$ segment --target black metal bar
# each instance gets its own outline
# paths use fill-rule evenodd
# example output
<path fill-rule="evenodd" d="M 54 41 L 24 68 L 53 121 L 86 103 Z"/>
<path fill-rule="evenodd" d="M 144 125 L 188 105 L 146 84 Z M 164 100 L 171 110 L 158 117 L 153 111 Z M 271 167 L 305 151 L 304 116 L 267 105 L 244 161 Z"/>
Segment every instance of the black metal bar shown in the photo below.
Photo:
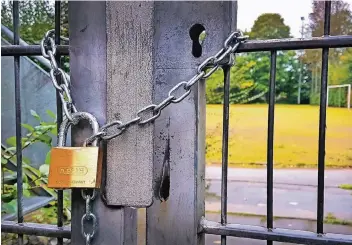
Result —
<path fill-rule="evenodd" d="M 230 93 L 230 66 L 227 65 L 222 68 L 224 75 L 224 87 L 223 91 L 224 91 L 223 114 L 223 124 L 222 147 L 222 171 L 221 194 L 221 224 L 224 225 L 227 223 L 227 187 L 228 165 L 228 151 L 229 129 L 229 105 L 230 103 L 229 99 Z M 221 236 L 221 245 L 226 245 L 226 236 Z"/>
<path fill-rule="evenodd" d="M 17 175 L 17 217 L 18 223 L 23 223 L 24 219 L 23 218 L 23 186 L 22 151 L 22 146 L 21 123 L 21 104 L 20 87 L 21 83 L 20 78 L 20 56 L 14 56 L 14 68 L 15 90 L 15 115 L 16 137 L 16 153 Z M 19 29 L 20 22 L 19 15 L 19 2 L 14 0 L 13 5 L 13 17 L 14 39 L 14 45 L 19 45 L 19 34 L 20 36 Z M 18 243 L 19 245 L 23 244 L 23 235 L 19 234 L 18 237 Z"/>
<path fill-rule="evenodd" d="M 275 95 L 276 69 L 276 64 L 277 52 L 272 50 L 271 55 L 270 80 L 269 87 L 269 96 L 268 119 L 268 124 L 267 147 L 267 228 L 273 228 L 273 152 L 274 130 L 274 117 Z M 267 245 L 272 245 L 272 241 L 267 241 Z"/>
<path fill-rule="evenodd" d="M 55 43 L 56 45 L 60 45 L 60 39 L 61 31 L 60 33 L 61 11 L 61 1 L 56 1 L 55 4 Z M 57 226 L 62 228 L 63 224 L 63 190 L 58 190 L 57 193 Z M 57 117 L 57 128 L 59 128 L 62 122 L 62 105 L 59 93 L 56 89 L 56 95 Z M 61 63 L 61 59 L 60 54 L 57 54 L 55 58 L 58 65 L 60 68 Z M 63 238 L 58 237 L 58 245 L 62 245 L 63 243 Z M 58 84 L 61 84 L 61 80 L 60 75 L 56 77 Z"/>
<path fill-rule="evenodd" d="M 340 36 L 318 37 L 300 39 L 296 38 L 282 39 L 260 40 L 247 41 L 240 46 L 237 51 L 238 53 L 249 52 L 265 51 L 280 50 L 293 50 L 308 49 L 329 48 L 352 47 L 352 35 L 342 35 Z M 41 55 L 40 45 L 16 46 L 12 45 L 9 45 L 1 47 L 1 56 L 11 56 L 15 55 L 26 56 Z M 57 47 L 57 53 L 61 55 L 69 55 L 69 45 L 61 45 Z"/>
<path fill-rule="evenodd" d="M 43 224 L 31 223 L 27 223 L 19 224 L 15 222 L 11 221 L 2 221 L 1 224 L 1 232 L 12 233 L 21 234 L 32 235 L 41 236 L 52 237 L 71 238 L 71 228 L 70 226 L 66 226 L 59 228 L 57 226 L 53 225 Z"/>
<path fill-rule="evenodd" d="M 41 50 L 39 45 L 15 46 L 17 45 L 7 45 L 1 47 L 1 55 L 4 56 L 12 56 L 16 55 L 23 56 L 29 56 L 42 55 Z M 57 47 L 57 54 L 60 55 L 69 55 L 69 46 L 67 45 L 60 45 L 58 46 Z"/>
<path fill-rule="evenodd" d="M 327 245 L 338 245 L 347 244 L 351 245 L 352 241 L 352 235 L 332 234 L 317 234 L 313 232 L 297 230 L 283 229 L 277 228 L 273 229 L 269 229 L 264 227 L 258 226 L 245 225 L 237 224 L 228 224 L 224 226 L 217 222 L 210 221 L 203 219 L 200 225 L 200 231 L 207 234 L 222 235 L 238 237 L 255 239 L 260 240 L 268 240 L 282 242 L 302 244 Z"/>
<path fill-rule="evenodd" d="M 293 50 L 308 49 L 327 48 L 350 47 L 352 47 L 352 37 L 350 34 L 349 36 L 345 35 L 344 36 L 340 36 L 322 37 L 318 37 L 302 39 L 296 38 L 282 39 L 262 40 L 248 41 L 245 43 L 240 45 L 237 52 L 239 53 L 246 52 L 267 51 L 280 50 Z"/>
<path fill-rule="evenodd" d="M 326 125 L 326 108 L 327 96 L 328 74 L 328 65 L 329 49 L 325 47 L 322 52 L 322 63 L 321 80 L 320 103 L 319 131 L 319 138 L 318 145 L 319 143 L 318 154 L 318 176 L 317 209 L 317 233 L 324 233 L 324 183 L 325 161 L 325 147 Z M 324 34 L 325 36 L 329 35 L 330 31 L 330 22 L 331 2 L 326 0 L 325 4 L 324 25 Z"/>

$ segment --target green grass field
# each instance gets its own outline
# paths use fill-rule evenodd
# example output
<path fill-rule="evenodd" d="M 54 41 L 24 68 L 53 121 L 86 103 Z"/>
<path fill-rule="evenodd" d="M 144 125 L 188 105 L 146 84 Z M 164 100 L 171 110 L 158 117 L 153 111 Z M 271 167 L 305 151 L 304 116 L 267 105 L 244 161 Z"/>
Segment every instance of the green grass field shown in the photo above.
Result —
<path fill-rule="evenodd" d="M 309 168 L 317 166 L 318 146 L 319 106 L 293 105 L 276 105 L 275 110 L 274 155 L 274 167 L 304 167 Z M 265 166 L 266 162 L 267 138 L 267 121 L 268 105 L 231 105 L 230 110 L 229 156 L 229 165 L 241 167 L 258 167 Z M 328 108 L 327 113 L 326 150 L 326 167 L 331 168 L 352 168 L 352 111 L 345 108 Z M 222 105 L 207 105 L 207 115 L 206 124 L 207 141 L 206 157 L 208 164 L 221 164 L 222 136 Z"/>

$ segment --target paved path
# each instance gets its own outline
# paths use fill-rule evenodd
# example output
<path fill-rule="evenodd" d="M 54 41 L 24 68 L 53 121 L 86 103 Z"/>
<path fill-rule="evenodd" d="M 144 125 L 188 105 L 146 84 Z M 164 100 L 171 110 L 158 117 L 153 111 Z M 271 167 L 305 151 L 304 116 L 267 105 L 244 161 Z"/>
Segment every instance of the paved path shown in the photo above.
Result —
<path fill-rule="evenodd" d="M 293 169 L 295 170 L 280 169 L 274 171 L 274 216 L 285 217 L 292 217 L 312 220 L 316 219 L 317 193 L 317 170 Z M 230 168 L 228 178 L 228 212 L 241 213 L 246 213 L 266 215 L 266 169 L 237 169 Z M 331 213 L 339 219 L 343 219 L 352 220 L 352 191 L 339 189 L 338 185 L 345 183 L 352 183 L 352 170 L 327 170 L 325 174 L 325 215 Z M 211 193 L 206 199 L 206 210 L 216 211 L 220 211 L 221 175 L 221 167 L 207 167 L 206 174 L 207 183 L 210 183 L 209 193 Z"/>
<path fill-rule="evenodd" d="M 317 186 L 317 179 L 318 177 L 316 169 L 278 169 L 274 171 L 274 183 L 279 183 L 301 185 L 308 185 Z M 266 169 L 257 169 L 235 168 L 228 168 L 228 181 L 258 182 L 266 183 Z M 344 169 L 340 170 L 325 170 L 325 187 L 336 187 L 341 184 L 352 183 L 352 169 Z M 216 167 L 206 166 L 206 179 L 213 179 L 221 180 L 221 167 Z"/>
<path fill-rule="evenodd" d="M 316 200 L 317 170 L 304 170 L 300 169 L 290 170 L 281 169 L 274 172 L 274 216 L 286 217 L 274 219 L 274 228 L 282 228 L 312 231 L 316 231 L 316 222 L 311 220 L 316 220 Z M 229 168 L 228 199 L 228 211 L 235 213 L 249 213 L 253 214 L 266 215 L 266 169 L 239 169 Z M 348 183 L 352 183 L 352 170 L 327 170 L 325 177 L 325 213 L 331 212 L 340 219 L 347 219 L 352 220 L 352 191 L 348 191 L 337 188 L 339 184 Z M 221 171 L 221 167 L 206 167 L 206 178 L 210 184 L 210 188 L 206 200 L 206 210 L 220 211 Z M 228 223 L 236 223 L 250 225 L 266 226 L 266 220 L 261 217 L 252 217 L 233 215 L 229 214 L 228 217 Z M 228 245 L 266 245 L 265 241 L 232 237 L 228 237 L 227 242 Z M 345 234 L 352 235 L 352 226 L 324 224 L 324 232 Z M 138 215 L 138 245 L 145 244 L 145 209 L 137 210 L 144 213 Z M 206 245 L 213 245 L 220 244 L 220 236 L 214 235 L 206 235 Z M 214 213 L 206 212 L 206 219 L 220 222 L 220 217 L 219 213 Z M 277 241 L 276 245 L 291 245 L 288 243 L 278 243 Z"/>

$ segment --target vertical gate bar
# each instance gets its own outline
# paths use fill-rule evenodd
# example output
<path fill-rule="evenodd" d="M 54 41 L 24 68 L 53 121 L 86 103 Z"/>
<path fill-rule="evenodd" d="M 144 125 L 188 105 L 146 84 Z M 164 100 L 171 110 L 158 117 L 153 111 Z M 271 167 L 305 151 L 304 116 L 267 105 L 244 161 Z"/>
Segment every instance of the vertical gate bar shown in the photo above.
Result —
<path fill-rule="evenodd" d="M 55 43 L 56 45 L 60 45 L 60 38 L 61 10 L 61 1 L 56 1 L 55 4 Z M 62 228 L 63 224 L 63 190 L 58 190 L 57 193 L 57 226 Z M 59 129 L 60 125 L 62 122 L 62 103 L 59 94 L 59 93 L 56 89 L 56 96 L 57 118 L 57 128 Z M 60 68 L 61 65 L 61 57 L 58 53 L 55 58 L 57 63 Z M 62 245 L 63 243 L 63 238 L 57 238 L 58 242 L 58 245 Z M 61 76 L 57 76 L 56 78 L 59 85 L 60 83 L 61 85 Z"/>
<path fill-rule="evenodd" d="M 224 90 L 223 115 L 223 123 L 222 146 L 222 170 L 221 193 L 221 224 L 224 225 L 227 223 L 227 188 L 228 182 L 227 184 L 228 170 L 228 151 L 229 129 L 229 110 L 230 78 L 230 71 L 231 67 L 227 65 L 223 67 L 224 81 L 224 87 L 223 92 Z M 221 245 L 226 245 L 226 236 L 221 236 Z"/>
<path fill-rule="evenodd" d="M 98 1 L 69 1 L 69 34 L 70 56 L 71 91 L 74 102 L 78 110 L 88 112 L 95 116 L 101 127 L 107 120 L 107 82 L 108 78 L 107 71 L 117 69 L 119 64 L 107 65 L 107 39 L 110 34 L 107 30 L 108 12 L 112 2 Z M 136 244 L 136 211 L 130 208 L 106 206 L 102 198 L 101 193 L 105 189 L 103 185 L 100 190 L 97 191 L 97 195 L 92 204 L 92 212 L 97 216 L 97 230 L 93 239 L 90 245 L 97 245 L 99 244 L 110 245 L 122 244 L 127 245 L 132 245 Z M 81 233 L 81 219 L 85 211 L 85 203 L 82 197 L 79 189 L 72 189 L 72 197 L 71 244 L 78 245 L 82 245 L 86 244 L 84 238 Z M 92 134 L 90 125 L 86 122 L 82 122 L 72 129 L 72 145 L 77 145 L 81 146 L 84 140 Z M 102 186 L 104 183 L 104 173 L 106 169 L 107 154 L 106 145 L 102 143 L 104 152 L 103 163 L 103 175 Z M 115 150 L 112 147 L 109 151 Z"/>
<path fill-rule="evenodd" d="M 201 245 L 205 243 L 205 234 L 199 231 L 199 222 L 205 214 L 205 118 L 206 107 L 205 92 L 206 81 L 201 81 L 192 87 L 192 92 L 188 97 L 178 104 L 172 104 L 164 109 L 159 119 L 155 120 L 154 131 L 154 191 L 156 196 L 151 207 L 147 208 L 147 245 L 164 244 Z M 224 41 L 235 28 L 237 4 L 235 1 L 220 2 L 212 1 L 200 1 L 175 2 L 169 1 L 159 2 L 155 1 L 154 6 L 154 51 L 155 56 L 153 89 L 154 103 L 159 103 L 165 99 L 170 89 L 182 81 L 187 81 L 196 74 L 198 66 L 208 57 L 217 53 L 223 46 Z M 206 38 L 201 46 L 202 52 L 198 58 L 192 51 L 192 47 L 198 36 L 205 28 Z M 224 195 L 221 202 L 225 201 Z"/>
<path fill-rule="evenodd" d="M 348 88 L 347 97 L 347 108 L 350 109 L 351 107 L 351 84 L 346 88 Z"/>
<path fill-rule="evenodd" d="M 275 98 L 275 94 L 276 72 L 276 65 L 277 51 L 271 51 L 270 73 L 269 92 L 268 120 L 268 124 L 267 147 L 267 228 L 273 228 L 273 153 L 274 131 L 274 120 Z M 274 243 L 268 240 L 266 244 L 271 245 Z"/>
<path fill-rule="evenodd" d="M 321 85 L 320 98 L 319 136 L 318 162 L 318 176 L 317 211 L 317 233 L 323 233 L 324 231 L 323 227 L 324 219 L 324 191 L 325 157 L 325 148 L 326 126 L 327 91 L 328 81 L 328 68 L 329 48 L 323 48 L 322 55 Z M 324 36 L 328 36 L 330 33 L 330 24 L 331 8 L 331 4 L 330 0 L 325 2 L 324 25 Z"/>
<path fill-rule="evenodd" d="M 16 121 L 15 119 L 16 129 L 16 153 L 17 175 L 17 217 L 18 223 L 23 223 L 23 186 L 22 151 L 22 142 L 21 137 L 22 139 L 21 124 L 21 105 L 20 88 L 21 84 L 20 77 L 20 56 L 14 56 L 14 60 L 15 96 L 15 115 Z M 20 23 L 19 14 L 19 2 L 14 0 L 13 5 L 13 17 L 14 39 L 14 45 L 19 45 L 19 41 L 20 37 L 19 28 Z M 23 235 L 19 234 L 18 237 L 18 243 L 19 245 L 23 244 Z"/>
<path fill-rule="evenodd" d="M 22 151 L 22 142 L 21 137 L 22 139 L 21 124 L 21 105 L 20 88 L 21 84 L 20 77 L 20 56 L 14 56 L 14 61 L 15 83 L 15 110 L 16 118 L 15 122 L 16 126 L 16 153 L 17 175 L 17 217 L 18 223 L 23 223 L 24 219 L 23 218 L 23 186 Z M 19 20 L 20 22 L 19 15 L 19 2 L 14 0 L 13 5 L 13 17 L 14 39 L 14 45 L 19 45 Z M 18 233 L 18 243 L 19 245 L 23 244 L 23 235 Z"/>

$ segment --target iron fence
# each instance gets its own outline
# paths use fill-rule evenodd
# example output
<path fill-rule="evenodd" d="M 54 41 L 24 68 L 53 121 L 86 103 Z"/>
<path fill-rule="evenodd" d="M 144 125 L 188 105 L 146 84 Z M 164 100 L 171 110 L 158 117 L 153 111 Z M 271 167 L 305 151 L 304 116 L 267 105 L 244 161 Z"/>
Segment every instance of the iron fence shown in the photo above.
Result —
<path fill-rule="evenodd" d="M 325 149 L 327 94 L 328 74 L 328 66 L 329 48 L 346 47 L 352 47 L 351 40 L 352 36 L 340 36 L 330 37 L 331 1 L 325 1 L 324 24 L 324 37 L 308 39 L 292 39 L 256 41 L 250 41 L 244 44 L 239 48 L 239 52 L 267 51 L 271 51 L 270 68 L 269 95 L 267 147 L 267 227 L 232 224 L 227 224 L 227 174 L 228 164 L 229 100 L 229 68 L 224 68 L 224 93 L 223 126 L 222 176 L 221 193 L 221 222 L 217 223 L 203 219 L 201 222 L 201 231 L 210 234 L 221 235 L 221 245 L 226 244 L 226 236 L 232 236 L 255 239 L 266 240 L 268 245 L 273 244 L 273 241 L 303 244 L 352 244 L 352 236 L 339 234 L 324 234 L 324 181 L 325 159 Z M 322 48 L 322 64 L 321 83 L 320 100 L 318 165 L 317 218 L 317 233 L 295 230 L 273 228 L 273 162 L 274 118 L 275 96 L 276 64 L 277 54 L 277 50 L 313 49 Z"/>
<path fill-rule="evenodd" d="M 261 40 L 249 41 L 241 45 L 237 51 L 238 53 L 262 51 L 271 51 L 270 65 L 269 98 L 267 142 L 267 227 L 253 226 L 227 223 L 227 185 L 229 126 L 230 66 L 223 67 L 224 77 L 223 129 L 222 144 L 222 172 L 221 195 L 221 219 L 220 223 L 202 219 L 199 225 L 199 233 L 221 235 L 221 244 L 226 244 L 226 237 L 231 236 L 263 240 L 267 240 L 267 244 L 273 244 L 273 241 L 303 244 L 352 244 L 352 237 L 348 235 L 336 234 L 324 234 L 324 180 L 325 158 L 326 112 L 328 65 L 329 48 L 352 47 L 352 36 L 329 36 L 330 32 L 331 2 L 327 0 L 325 4 L 324 27 L 324 37 L 297 39 Z M 276 67 L 277 51 L 284 50 L 315 49 L 322 49 L 322 66 L 320 100 L 318 168 L 317 233 L 304 231 L 273 228 L 273 160 L 274 120 Z M 54 237 L 58 237 L 58 244 L 63 244 L 63 238 L 71 238 L 71 226 L 63 226 L 63 192 L 58 190 L 58 199 L 57 226 L 31 223 L 24 223 L 23 214 L 22 151 L 17 149 L 17 196 L 18 200 L 17 207 L 17 222 L 7 221 L 2 222 L 1 226 L 2 232 L 18 234 L 19 244 L 23 244 L 23 234 Z M 26 56 L 41 55 L 40 45 L 33 45 L 23 46 L 19 45 L 19 2 L 13 1 L 13 17 L 14 39 L 13 45 L 1 46 L 1 56 L 14 56 L 15 78 L 16 137 L 16 147 L 20 150 L 21 142 L 21 125 L 20 66 L 20 56 Z M 60 1 L 55 1 L 55 42 L 58 46 L 56 58 L 59 65 L 61 55 L 69 55 L 69 46 L 60 44 Z M 60 98 L 57 93 L 57 120 L 58 126 L 62 121 L 62 107 Z M 197 200 L 200 202 L 205 200 Z"/>
<path fill-rule="evenodd" d="M 32 235 L 53 237 L 57 237 L 59 245 L 63 245 L 63 238 L 70 238 L 71 232 L 70 227 L 63 227 L 63 190 L 57 190 L 57 226 L 53 225 L 49 225 L 32 223 L 24 223 L 23 204 L 23 175 L 22 158 L 21 141 L 22 136 L 21 131 L 21 94 L 20 87 L 21 83 L 20 78 L 20 56 L 24 56 L 21 53 L 14 51 L 10 56 L 14 56 L 14 69 L 15 91 L 15 104 L 16 118 L 15 122 L 16 132 L 16 149 L 17 177 L 17 222 L 9 221 L 2 221 L 1 228 L 2 232 L 13 233 L 18 233 L 18 242 L 20 245 L 24 243 L 23 234 Z M 20 36 L 19 29 L 20 25 L 19 10 L 19 1 L 13 1 L 13 30 L 14 34 L 13 45 L 9 45 L 9 47 L 15 47 L 15 51 L 18 47 L 27 47 L 25 46 L 20 46 Z M 60 46 L 60 16 L 61 10 L 60 1 L 55 1 L 55 43 Z M 57 124 L 60 125 L 62 121 L 62 107 L 59 95 L 56 95 L 57 107 Z M 57 63 L 60 65 L 61 54 L 59 52 L 56 57 Z M 2 56 L 6 54 L 5 47 L 2 47 Z M 41 56 L 41 51 L 36 54 Z"/>

